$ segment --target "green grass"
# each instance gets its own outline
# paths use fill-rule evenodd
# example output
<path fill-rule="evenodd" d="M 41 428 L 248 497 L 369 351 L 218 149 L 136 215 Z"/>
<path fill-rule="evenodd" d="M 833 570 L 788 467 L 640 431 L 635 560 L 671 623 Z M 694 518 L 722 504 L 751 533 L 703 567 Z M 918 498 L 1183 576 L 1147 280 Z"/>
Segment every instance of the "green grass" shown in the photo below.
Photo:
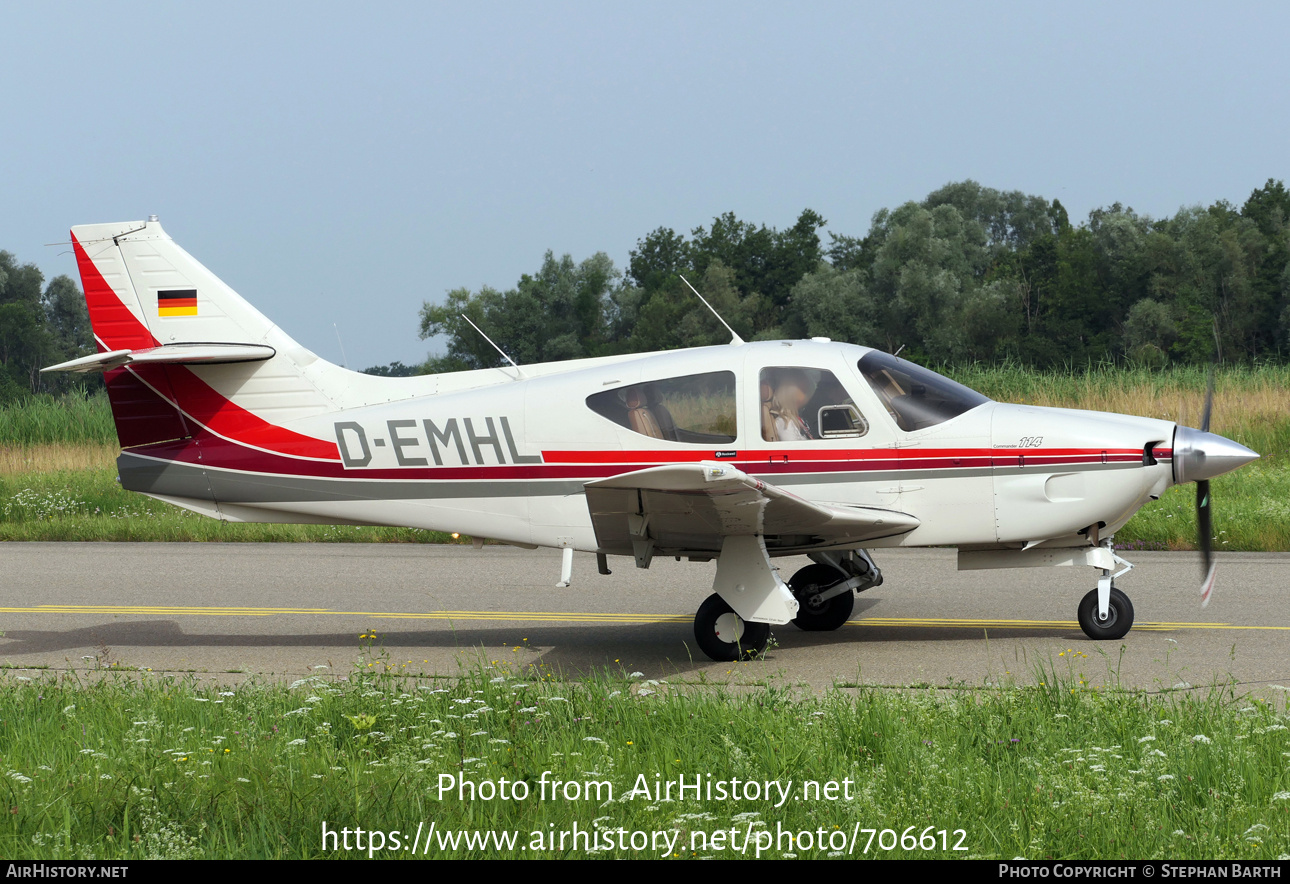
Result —
<path fill-rule="evenodd" d="M 105 392 L 88 397 L 72 394 L 60 397 L 46 395 L 34 396 L 20 403 L 0 406 L 0 446 L 30 446 L 56 444 L 116 444 L 117 438 Z"/>
<path fill-rule="evenodd" d="M 1234 696 L 1223 688 L 1151 695 L 1118 689 L 1109 668 L 1095 678 L 1080 657 L 1036 673 L 1032 686 L 987 686 L 979 690 L 869 689 L 803 697 L 773 686 L 747 690 L 671 685 L 616 673 L 577 683 L 559 682 L 538 663 L 493 664 L 456 680 L 403 677 L 406 666 L 371 652 L 348 679 L 317 678 L 290 685 L 251 684 L 224 690 L 190 679 L 107 673 L 89 683 L 45 673 L 25 682 L 9 673 L 0 684 L 0 784 L 9 812 L 0 816 L 0 854 L 13 858 L 284 857 L 357 856 L 322 846 L 322 827 L 377 830 L 411 840 L 419 822 L 444 832 L 515 832 L 525 851 L 432 844 L 429 857 L 587 857 L 586 844 L 551 847 L 550 832 L 581 830 L 679 833 L 675 856 L 731 856 L 693 839 L 694 833 L 823 832 L 824 848 L 771 839 L 762 856 L 826 857 L 858 828 L 891 832 L 859 835 L 854 854 L 883 857 L 1094 858 L 1275 858 L 1290 851 L 1290 733 L 1285 705 Z M 653 793 L 656 781 L 778 781 L 791 798 L 735 800 Z M 461 800 L 460 782 L 500 781 L 527 783 L 528 800 Z M 539 792 L 544 772 L 548 781 L 607 783 L 596 800 Z M 833 798 L 802 792 L 806 780 L 837 784 Z M 899 845 L 905 831 L 936 841 L 926 850 Z M 590 855 L 616 857 L 660 855 L 614 847 Z M 644 783 L 652 794 L 627 795 Z"/>
<path fill-rule="evenodd" d="M 86 470 L 0 475 L 0 541 L 118 541 L 387 542 L 452 543 L 450 534 L 407 528 L 279 524 L 248 524 L 223 522 L 160 502 L 144 495 L 123 490 L 117 482 L 114 468 Z"/>
<path fill-rule="evenodd" d="M 1215 549 L 1221 551 L 1290 551 L 1290 471 L 1258 462 L 1210 482 L 1214 519 Z M 1150 503 L 1137 513 L 1115 536 L 1117 545 L 1131 548 L 1189 550 L 1196 548 L 1196 493 L 1194 484 L 1172 487 L 1157 501 Z"/>

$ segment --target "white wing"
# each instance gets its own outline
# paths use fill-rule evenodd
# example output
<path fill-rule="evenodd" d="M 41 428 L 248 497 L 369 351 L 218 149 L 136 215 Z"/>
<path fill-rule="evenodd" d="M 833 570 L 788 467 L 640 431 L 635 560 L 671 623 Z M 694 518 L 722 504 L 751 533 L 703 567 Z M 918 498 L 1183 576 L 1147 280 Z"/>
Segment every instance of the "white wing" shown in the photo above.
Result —
<path fill-rule="evenodd" d="M 648 539 L 659 555 L 718 554 L 726 536 L 762 536 L 769 550 L 799 550 L 871 540 L 908 533 L 920 524 L 917 518 L 902 512 L 872 507 L 839 507 L 811 502 L 726 464 L 704 462 L 658 466 L 585 484 L 588 505 L 601 551 L 613 554 L 633 555 L 633 543 Z"/>

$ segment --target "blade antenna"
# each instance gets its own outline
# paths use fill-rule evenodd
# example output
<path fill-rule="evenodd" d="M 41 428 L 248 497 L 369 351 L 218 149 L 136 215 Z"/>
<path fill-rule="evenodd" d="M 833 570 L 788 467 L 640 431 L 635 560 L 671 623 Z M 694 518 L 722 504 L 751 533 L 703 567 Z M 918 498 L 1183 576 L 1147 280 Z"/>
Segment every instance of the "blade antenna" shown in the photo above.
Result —
<path fill-rule="evenodd" d="M 461 317 L 486 341 L 514 367 L 520 377 L 526 377 L 518 364 L 476 325 L 466 314 L 462 313 Z"/>
<path fill-rule="evenodd" d="M 705 305 L 732 336 L 731 345 L 738 345 L 746 343 L 728 324 L 703 296 L 696 290 L 682 274 L 680 277 L 685 284 L 700 300 Z"/>

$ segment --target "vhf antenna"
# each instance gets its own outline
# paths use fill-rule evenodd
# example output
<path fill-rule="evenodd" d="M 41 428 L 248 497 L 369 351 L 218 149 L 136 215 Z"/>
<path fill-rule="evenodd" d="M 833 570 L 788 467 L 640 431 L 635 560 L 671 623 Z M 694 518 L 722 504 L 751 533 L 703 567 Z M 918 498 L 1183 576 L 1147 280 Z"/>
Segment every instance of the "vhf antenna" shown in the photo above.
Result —
<path fill-rule="evenodd" d="M 698 291 L 690 284 L 683 274 L 680 278 L 721 323 L 732 335 L 731 345 L 738 345 L 746 343 L 726 322 L 720 315 Z"/>
<path fill-rule="evenodd" d="M 339 333 L 338 328 L 335 322 L 333 322 L 333 327 L 336 334 L 342 357 L 342 366 L 347 368 L 347 359 Z"/>
<path fill-rule="evenodd" d="M 512 365 L 516 369 L 517 373 L 520 377 L 525 377 L 519 365 L 475 324 L 466 314 L 462 313 L 460 316 Z"/>

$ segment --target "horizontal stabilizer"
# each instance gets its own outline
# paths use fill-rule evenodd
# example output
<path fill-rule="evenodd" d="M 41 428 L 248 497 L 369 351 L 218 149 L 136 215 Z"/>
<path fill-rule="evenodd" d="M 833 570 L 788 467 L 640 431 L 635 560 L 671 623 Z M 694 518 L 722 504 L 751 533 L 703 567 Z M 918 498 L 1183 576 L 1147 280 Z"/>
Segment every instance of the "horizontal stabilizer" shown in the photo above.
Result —
<path fill-rule="evenodd" d="M 268 360 L 276 354 L 275 348 L 265 345 L 224 343 L 182 343 L 135 350 L 126 349 L 103 352 L 72 360 L 42 369 L 41 372 L 76 372 L 80 373 L 101 372 L 132 364 L 173 364 L 196 365 L 254 362 Z"/>

